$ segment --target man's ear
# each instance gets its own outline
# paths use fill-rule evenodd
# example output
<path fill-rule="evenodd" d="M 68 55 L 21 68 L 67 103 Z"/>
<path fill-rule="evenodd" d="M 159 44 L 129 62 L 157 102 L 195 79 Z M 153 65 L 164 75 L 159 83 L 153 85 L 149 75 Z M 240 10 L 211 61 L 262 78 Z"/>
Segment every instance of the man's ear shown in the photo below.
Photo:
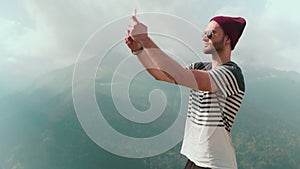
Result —
<path fill-rule="evenodd" d="M 227 44 L 231 45 L 231 41 L 228 35 L 225 35 L 225 44 Z"/>

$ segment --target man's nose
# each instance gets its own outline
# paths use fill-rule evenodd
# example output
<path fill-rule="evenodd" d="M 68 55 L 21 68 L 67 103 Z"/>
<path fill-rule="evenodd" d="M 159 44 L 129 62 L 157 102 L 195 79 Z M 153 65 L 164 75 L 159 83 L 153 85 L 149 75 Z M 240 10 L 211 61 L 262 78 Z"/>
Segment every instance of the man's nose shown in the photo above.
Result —
<path fill-rule="evenodd" d="M 209 39 L 206 35 L 202 35 L 202 41 L 207 42 L 209 41 Z"/>

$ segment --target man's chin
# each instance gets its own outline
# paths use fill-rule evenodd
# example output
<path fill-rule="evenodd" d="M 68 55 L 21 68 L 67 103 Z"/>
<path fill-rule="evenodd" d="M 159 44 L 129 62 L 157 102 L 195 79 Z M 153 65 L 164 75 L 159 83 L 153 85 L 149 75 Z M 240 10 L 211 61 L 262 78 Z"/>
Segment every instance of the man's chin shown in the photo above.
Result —
<path fill-rule="evenodd" d="M 206 54 L 212 54 L 214 52 L 210 49 L 203 49 L 203 53 Z"/>

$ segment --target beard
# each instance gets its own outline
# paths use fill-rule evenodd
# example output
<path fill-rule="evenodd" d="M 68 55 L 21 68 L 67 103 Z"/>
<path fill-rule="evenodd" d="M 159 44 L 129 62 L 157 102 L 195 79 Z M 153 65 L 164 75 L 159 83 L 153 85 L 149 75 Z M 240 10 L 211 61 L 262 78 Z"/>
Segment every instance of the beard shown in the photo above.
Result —
<path fill-rule="evenodd" d="M 213 45 L 209 44 L 209 45 L 203 47 L 203 53 L 206 54 L 212 54 L 221 50 L 224 48 L 224 44 L 225 36 L 219 41 L 215 42 L 213 42 Z"/>

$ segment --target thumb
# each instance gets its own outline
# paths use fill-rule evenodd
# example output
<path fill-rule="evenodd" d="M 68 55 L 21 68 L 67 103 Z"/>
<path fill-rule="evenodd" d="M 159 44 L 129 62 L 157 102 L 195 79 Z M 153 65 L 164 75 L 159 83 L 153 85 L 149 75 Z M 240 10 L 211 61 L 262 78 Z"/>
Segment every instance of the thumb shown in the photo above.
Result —
<path fill-rule="evenodd" d="M 134 9 L 131 14 L 131 19 L 132 23 L 139 23 L 138 19 L 136 17 L 136 9 Z"/>

